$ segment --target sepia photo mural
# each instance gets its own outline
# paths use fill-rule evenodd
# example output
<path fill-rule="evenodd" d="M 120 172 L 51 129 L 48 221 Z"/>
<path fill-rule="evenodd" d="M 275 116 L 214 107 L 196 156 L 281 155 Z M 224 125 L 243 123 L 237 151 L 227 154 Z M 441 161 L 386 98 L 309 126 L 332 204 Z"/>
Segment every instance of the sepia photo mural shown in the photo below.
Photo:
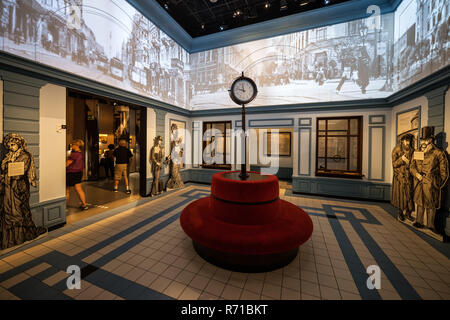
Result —
<path fill-rule="evenodd" d="M 1 0 L 0 5 L 0 49 L 7 52 L 17 55 L 113 86 L 147 96 L 182 107 L 189 106 L 189 84 L 187 68 L 189 57 L 187 52 L 124 0 Z"/>
<path fill-rule="evenodd" d="M 0 5 L 0 49 L 11 53 L 85 77 L 188 109 L 206 109 L 235 107 L 227 92 L 232 80 L 244 72 L 256 81 L 260 93 L 251 105 L 256 106 L 383 98 L 435 72 L 449 63 L 449 2 L 445 0 L 404 0 L 395 12 L 383 15 L 378 19 L 368 18 L 211 50 L 190 55 L 180 46 L 124 0 L 1 0 Z"/>
<path fill-rule="evenodd" d="M 450 19 L 449 14 L 450 3 L 445 0 L 404 0 L 395 13 L 382 15 L 377 22 L 370 18 L 343 23 L 281 36 L 198 53 L 191 55 L 191 81 L 195 84 L 191 105 L 195 109 L 206 109 L 214 107 L 230 107 L 234 106 L 227 93 L 229 85 L 242 71 L 255 80 L 258 86 L 258 97 L 252 102 L 252 106 L 271 105 L 379 98 L 384 98 L 449 64 L 450 58 L 449 54 L 450 44 L 448 35 Z"/>

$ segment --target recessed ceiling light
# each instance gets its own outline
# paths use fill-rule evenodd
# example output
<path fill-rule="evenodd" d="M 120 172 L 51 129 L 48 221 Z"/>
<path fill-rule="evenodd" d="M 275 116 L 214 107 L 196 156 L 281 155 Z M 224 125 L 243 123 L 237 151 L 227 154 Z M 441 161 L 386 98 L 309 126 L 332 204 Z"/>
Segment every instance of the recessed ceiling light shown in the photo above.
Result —
<path fill-rule="evenodd" d="M 324 0 L 325 5 L 328 5 L 330 2 L 330 0 Z"/>
<path fill-rule="evenodd" d="M 287 8 L 287 4 L 286 0 L 281 0 L 280 3 L 280 11 L 286 10 Z"/>
<path fill-rule="evenodd" d="M 202 30 L 206 29 L 205 28 L 205 24 L 203 22 L 201 25 Z"/>
<path fill-rule="evenodd" d="M 306 1 L 302 1 L 301 3 L 300 1 L 300 6 L 304 6 L 308 4 L 310 2 Z"/>
<path fill-rule="evenodd" d="M 170 8 L 169 7 L 168 3 L 166 3 L 165 2 L 164 7 L 166 10 Z"/>
<path fill-rule="evenodd" d="M 220 31 L 222 31 L 226 28 L 225 27 L 224 25 L 220 25 L 219 27 Z"/>
<path fill-rule="evenodd" d="M 264 6 L 266 10 L 267 9 L 270 7 L 270 3 L 268 2 L 266 2 Z"/>
<path fill-rule="evenodd" d="M 211 3 L 216 3 L 218 1 L 216 0 L 210 0 Z"/>

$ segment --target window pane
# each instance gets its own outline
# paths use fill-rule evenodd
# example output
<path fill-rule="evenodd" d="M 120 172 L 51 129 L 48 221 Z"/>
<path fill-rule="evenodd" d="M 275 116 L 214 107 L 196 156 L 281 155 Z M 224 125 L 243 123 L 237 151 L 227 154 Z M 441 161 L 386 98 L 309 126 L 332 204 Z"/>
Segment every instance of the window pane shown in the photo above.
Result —
<path fill-rule="evenodd" d="M 348 119 L 332 119 L 328 120 L 328 131 L 338 130 L 342 130 L 347 131 L 348 129 Z"/>
<path fill-rule="evenodd" d="M 317 145 L 318 151 L 318 157 L 325 157 L 325 139 L 327 138 L 323 137 L 319 137 L 318 140 L 318 147 Z"/>
<path fill-rule="evenodd" d="M 350 165 L 349 170 L 353 171 L 357 171 L 358 169 L 358 149 L 359 147 L 358 142 L 358 138 L 356 137 L 350 137 Z"/>
<path fill-rule="evenodd" d="M 347 158 L 347 137 L 328 137 L 327 144 L 327 156 L 330 158 L 336 158 L 334 159 L 343 158 Z"/>
<path fill-rule="evenodd" d="M 358 119 L 351 119 L 350 122 L 350 133 L 351 135 L 355 135 L 359 134 L 358 121 L 359 123 Z"/>
<path fill-rule="evenodd" d="M 225 135 L 225 124 L 223 123 L 213 123 L 212 128 L 220 131 L 222 135 Z"/>
<path fill-rule="evenodd" d="M 319 170 L 324 169 L 325 169 L 325 158 L 319 158 L 318 161 L 318 168 Z"/>
<path fill-rule="evenodd" d="M 361 169 L 359 165 L 361 161 L 360 138 L 361 140 L 360 123 L 361 117 L 355 118 L 328 118 L 318 120 L 316 153 L 317 161 L 317 173 L 321 175 L 343 175 L 353 173 L 361 173 Z M 352 174 L 351 177 L 360 177 L 360 175 L 357 176 Z"/>
<path fill-rule="evenodd" d="M 341 159 L 334 157 L 336 158 L 328 158 L 327 161 L 327 169 L 330 170 L 347 170 L 347 159 Z"/>
<path fill-rule="evenodd" d="M 326 130 L 326 120 L 320 120 L 318 121 L 319 123 L 319 130 Z"/>

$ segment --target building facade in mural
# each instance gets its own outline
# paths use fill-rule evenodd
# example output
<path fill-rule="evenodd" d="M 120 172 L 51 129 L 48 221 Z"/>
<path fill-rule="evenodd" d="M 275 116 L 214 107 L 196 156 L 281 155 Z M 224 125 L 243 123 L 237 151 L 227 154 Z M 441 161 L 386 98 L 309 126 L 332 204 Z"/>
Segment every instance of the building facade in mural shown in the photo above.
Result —
<path fill-rule="evenodd" d="M 410 134 L 402 136 L 400 143 L 393 149 L 392 156 L 393 176 L 391 196 L 391 204 L 398 209 L 398 219 L 403 221 L 405 217 L 413 221 L 411 214 L 414 210 L 413 193 L 413 178 L 410 171 L 410 166 L 414 152 L 413 141 L 414 137 Z"/>
<path fill-rule="evenodd" d="M 373 28 L 366 18 L 221 48 L 190 54 L 124 0 L 106 1 L 82 0 L 7 0 L 0 3 L 0 49 L 7 52 L 51 66 L 57 65 L 62 69 L 78 75 L 185 108 L 204 109 L 208 108 L 235 107 L 227 98 L 228 84 L 243 71 L 255 80 L 261 93 L 252 105 L 273 105 L 376 98 L 384 98 L 447 65 L 450 59 L 448 30 L 449 20 L 449 2 L 444 0 L 404 0 L 401 5 L 413 8 L 396 17 L 397 13 L 381 15 L 379 28 Z M 108 10 L 111 6 L 118 10 Z"/>
<path fill-rule="evenodd" d="M 415 153 L 411 166 L 411 172 L 414 178 L 414 201 L 416 205 L 416 219 L 414 226 L 418 228 L 426 227 L 435 232 L 437 232 L 435 228 L 435 218 L 436 210 L 441 208 L 441 190 L 447 183 L 449 173 L 448 160 L 445 152 L 437 148 L 433 143 L 434 137 L 434 127 L 423 127 L 421 133 L 421 151 Z M 428 218 L 424 221 L 425 213 Z"/>
<path fill-rule="evenodd" d="M 36 226 L 32 219 L 29 201 L 30 199 L 30 186 L 37 187 L 36 169 L 33 157 L 26 149 L 26 142 L 24 138 L 17 134 L 11 133 L 4 137 L 3 145 L 8 152 L 7 153 L 1 164 L 0 185 L 1 214 L 0 219 L 0 249 L 7 249 L 34 239 L 47 231 L 45 228 Z"/>

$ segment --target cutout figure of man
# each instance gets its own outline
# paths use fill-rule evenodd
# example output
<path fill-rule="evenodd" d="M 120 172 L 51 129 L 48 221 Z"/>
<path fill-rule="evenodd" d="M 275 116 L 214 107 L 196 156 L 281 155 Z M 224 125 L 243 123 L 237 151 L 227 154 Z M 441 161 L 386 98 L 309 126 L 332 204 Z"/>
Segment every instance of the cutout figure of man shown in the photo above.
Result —
<path fill-rule="evenodd" d="M 434 127 L 422 127 L 421 138 L 421 153 L 415 153 L 411 166 L 411 172 L 415 178 L 414 195 L 414 201 L 416 204 L 416 221 L 413 225 L 418 228 L 424 228 L 424 213 L 427 213 L 426 227 L 437 233 L 434 222 L 436 210 L 440 208 L 441 204 L 441 190 L 445 185 L 448 179 L 449 172 L 448 165 L 448 161 L 445 153 L 437 148 L 434 144 Z"/>
<path fill-rule="evenodd" d="M 398 209 L 398 219 L 404 222 L 405 216 L 412 221 L 413 219 L 410 213 L 414 210 L 413 195 L 413 178 L 410 172 L 410 166 L 414 150 L 412 143 L 414 136 L 410 134 L 402 136 L 399 144 L 394 149 L 392 153 L 393 179 L 391 197 L 391 204 Z"/>

